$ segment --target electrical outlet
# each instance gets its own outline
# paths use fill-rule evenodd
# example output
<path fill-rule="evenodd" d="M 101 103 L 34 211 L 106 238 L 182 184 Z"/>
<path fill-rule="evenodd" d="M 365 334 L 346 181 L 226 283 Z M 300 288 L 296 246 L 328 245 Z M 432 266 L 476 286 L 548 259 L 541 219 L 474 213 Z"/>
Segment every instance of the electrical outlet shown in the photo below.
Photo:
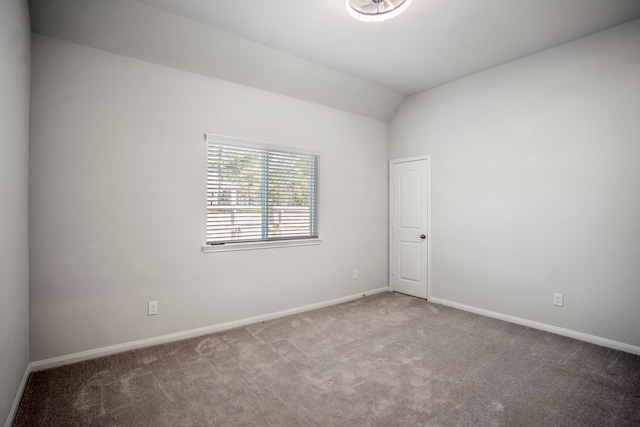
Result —
<path fill-rule="evenodd" d="M 556 306 L 562 306 L 564 305 L 564 301 L 563 294 L 561 293 L 554 293 L 553 296 L 553 304 Z"/>
<path fill-rule="evenodd" d="M 148 315 L 150 316 L 159 314 L 158 313 L 158 301 L 149 301 L 148 304 Z"/>
<path fill-rule="evenodd" d="M 358 279 L 359 275 L 358 271 L 359 270 L 355 269 L 353 271 L 353 279 Z"/>

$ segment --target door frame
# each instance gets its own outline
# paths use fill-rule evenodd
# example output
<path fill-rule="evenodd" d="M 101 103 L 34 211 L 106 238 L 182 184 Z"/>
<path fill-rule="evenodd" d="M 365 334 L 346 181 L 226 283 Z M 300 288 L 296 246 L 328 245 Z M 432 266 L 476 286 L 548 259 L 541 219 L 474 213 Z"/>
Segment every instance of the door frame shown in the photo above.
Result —
<path fill-rule="evenodd" d="M 415 161 L 426 160 L 427 164 L 427 246 L 427 300 L 431 300 L 432 254 L 432 250 L 431 203 L 431 155 L 416 156 L 389 160 L 389 167 L 389 256 L 389 289 L 394 292 L 393 286 L 392 273 L 394 252 L 393 254 L 393 214 L 394 192 L 393 177 L 394 165 L 401 163 L 405 163 Z"/>

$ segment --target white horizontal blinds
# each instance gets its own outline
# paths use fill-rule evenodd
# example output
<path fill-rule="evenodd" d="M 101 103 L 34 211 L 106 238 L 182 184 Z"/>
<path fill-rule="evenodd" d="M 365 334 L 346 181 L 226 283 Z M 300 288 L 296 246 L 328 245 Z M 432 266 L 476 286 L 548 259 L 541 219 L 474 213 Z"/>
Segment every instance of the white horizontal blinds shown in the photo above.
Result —
<path fill-rule="evenodd" d="M 316 155 L 296 153 L 266 148 L 247 146 L 226 141 L 208 138 L 207 221 L 207 242 L 211 244 L 235 242 L 318 237 L 317 224 L 317 172 L 318 160 Z"/>
<path fill-rule="evenodd" d="M 274 151 L 269 151 L 267 155 L 267 162 L 268 178 L 267 182 L 268 208 L 267 212 L 268 230 L 268 238 L 317 237 L 315 217 L 316 193 L 315 179 L 317 168 L 315 156 L 289 153 Z"/>
<path fill-rule="evenodd" d="M 244 240 L 261 240 L 262 236 L 262 181 L 262 168 L 264 153 L 260 151 L 239 147 L 235 147 L 209 142 L 208 147 L 207 204 L 207 242 L 218 242 Z"/>

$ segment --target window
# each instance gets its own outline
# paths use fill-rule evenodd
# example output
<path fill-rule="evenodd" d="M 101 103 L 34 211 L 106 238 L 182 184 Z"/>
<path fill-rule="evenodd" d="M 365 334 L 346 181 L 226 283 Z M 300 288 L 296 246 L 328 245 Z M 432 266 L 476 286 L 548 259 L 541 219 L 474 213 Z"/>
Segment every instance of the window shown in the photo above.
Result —
<path fill-rule="evenodd" d="M 267 242 L 290 242 L 297 240 L 318 238 L 318 154 L 295 149 L 232 139 L 207 134 L 207 207 L 206 248 L 234 243 Z"/>

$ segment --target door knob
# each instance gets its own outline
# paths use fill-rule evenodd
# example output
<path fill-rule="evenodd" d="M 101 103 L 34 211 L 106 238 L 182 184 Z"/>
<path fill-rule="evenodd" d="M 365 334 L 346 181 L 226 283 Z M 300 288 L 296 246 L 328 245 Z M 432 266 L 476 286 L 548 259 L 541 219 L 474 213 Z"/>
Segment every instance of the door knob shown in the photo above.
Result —
<path fill-rule="evenodd" d="M 426 237 L 426 235 L 425 234 L 421 234 L 420 237 L 420 239 L 424 240 Z"/>

